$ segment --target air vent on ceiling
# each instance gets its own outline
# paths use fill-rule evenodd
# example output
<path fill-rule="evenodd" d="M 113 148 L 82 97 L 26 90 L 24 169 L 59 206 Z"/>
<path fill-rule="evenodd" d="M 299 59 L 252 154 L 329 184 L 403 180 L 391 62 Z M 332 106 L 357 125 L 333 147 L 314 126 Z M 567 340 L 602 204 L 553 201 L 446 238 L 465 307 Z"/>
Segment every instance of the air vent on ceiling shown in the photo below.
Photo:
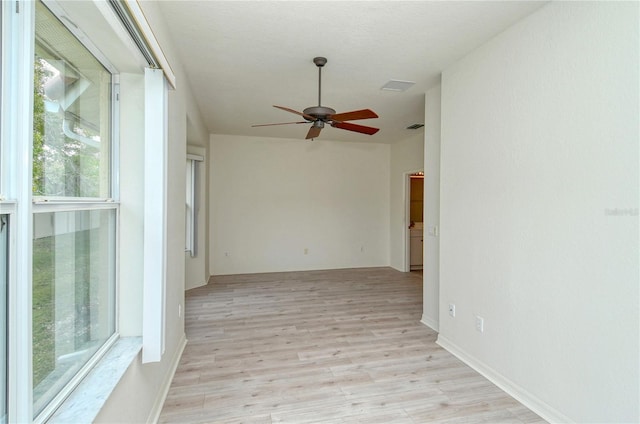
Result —
<path fill-rule="evenodd" d="M 410 125 L 405 128 L 413 130 L 418 129 L 424 127 L 424 124 L 415 123 L 415 124 Z"/>
<path fill-rule="evenodd" d="M 381 90 L 401 92 L 405 91 L 414 85 L 415 85 L 415 82 L 409 81 L 395 80 L 391 80 L 381 87 Z"/>

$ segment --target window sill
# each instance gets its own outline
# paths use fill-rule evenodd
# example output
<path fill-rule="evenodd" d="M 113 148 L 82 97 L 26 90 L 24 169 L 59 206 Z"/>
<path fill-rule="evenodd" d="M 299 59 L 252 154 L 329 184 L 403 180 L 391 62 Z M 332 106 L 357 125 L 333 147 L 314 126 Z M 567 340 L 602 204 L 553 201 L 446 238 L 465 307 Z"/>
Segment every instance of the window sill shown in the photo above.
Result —
<path fill-rule="evenodd" d="M 86 423 L 93 422 L 110 395 L 130 365 L 142 348 L 142 337 L 127 337 L 118 339 L 112 347 L 62 404 L 46 423 Z"/>

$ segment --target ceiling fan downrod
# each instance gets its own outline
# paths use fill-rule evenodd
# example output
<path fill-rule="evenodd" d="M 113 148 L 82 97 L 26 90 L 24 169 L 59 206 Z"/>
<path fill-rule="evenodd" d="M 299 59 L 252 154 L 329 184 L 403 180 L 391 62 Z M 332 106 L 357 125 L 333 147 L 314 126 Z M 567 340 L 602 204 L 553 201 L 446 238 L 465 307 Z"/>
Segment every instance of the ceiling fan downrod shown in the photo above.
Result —
<path fill-rule="evenodd" d="M 327 63 L 327 59 L 324 57 L 315 57 L 313 60 L 314 64 L 318 67 L 319 74 L 318 83 L 318 106 L 314 106 L 304 109 L 302 116 L 309 121 L 313 122 L 318 120 L 325 121 L 329 120 L 330 116 L 336 113 L 334 109 L 327 107 L 321 106 L 321 70 L 323 66 Z"/>
<path fill-rule="evenodd" d="M 316 57 L 313 59 L 314 65 L 315 63 L 318 68 L 319 72 L 318 87 L 318 107 L 321 107 L 321 70 L 323 66 L 327 63 L 327 59 L 323 57 Z"/>

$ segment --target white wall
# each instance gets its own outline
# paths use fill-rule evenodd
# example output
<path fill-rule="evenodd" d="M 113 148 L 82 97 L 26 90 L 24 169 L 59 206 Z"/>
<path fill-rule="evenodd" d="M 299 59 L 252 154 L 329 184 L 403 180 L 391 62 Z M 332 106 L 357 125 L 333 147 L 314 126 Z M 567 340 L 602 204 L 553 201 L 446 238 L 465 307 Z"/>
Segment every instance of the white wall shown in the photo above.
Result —
<path fill-rule="evenodd" d="M 210 270 L 213 275 L 228 274 L 358 267 L 389 266 L 389 145 L 364 142 L 352 143 L 321 140 L 312 141 L 220 135 L 211 135 L 211 234 Z"/>
<path fill-rule="evenodd" d="M 406 220 L 406 204 L 407 200 L 406 185 L 407 174 L 423 170 L 424 150 L 424 132 L 420 130 L 404 140 L 400 140 L 391 144 L 391 155 L 390 164 L 391 168 L 390 183 L 390 221 L 389 225 L 390 237 L 390 266 L 400 271 L 409 271 L 405 262 L 406 241 L 409 224 Z"/>
<path fill-rule="evenodd" d="M 440 269 L 439 244 L 440 206 L 440 147 L 441 139 L 440 135 L 441 125 L 441 86 L 437 85 L 426 93 L 425 108 L 425 132 L 424 153 L 425 175 L 424 192 L 424 256 L 423 265 L 423 313 L 421 321 L 436 331 L 439 331 L 439 303 Z"/>
<path fill-rule="evenodd" d="M 195 101 L 190 101 L 186 103 L 187 115 L 187 153 L 203 156 L 204 161 L 199 164 L 200 202 L 198 216 L 197 240 L 198 244 L 198 255 L 192 258 L 188 252 L 185 257 L 185 289 L 187 290 L 207 284 L 210 275 L 209 268 L 209 210 L 209 183 L 210 179 L 209 146 L 209 133 L 203 122 Z"/>
<path fill-rule="evenodd" d="M 177 76 L 177 89 L 169 92 L 168 100 L 169 114 L 168 130 L 169 134 L 167 189 L 167 206 L 166 319 L 165 352 L 160 362 L 142 365 L 140 355 L 130 367 L 100 412 L 95 422 L 146 422 L 154 419 L 159 412 L 176 364 L 184 344 L 184 315 L 178 316 L 179 305 L 184 309 L 185 247 L 184 221 L 185 217 L 185 193 L 186 131 L 187 113 L 198 128 L 198 132 L 206 132 L 199 117 L 193 118 L 197 111 L 187 82 L 175 54 L 156 2 L 141 2 L 140 4 Z M 121 310 L 125 307 L 129 311 L 121 314 L 120 330 L 124 335 L 140 335 L 142 295 L 141 285 L 142 271 L 141 249 L 142 245 L 142 198 L 144 183 L 141 165 L 144 161 L 143 132 L 140 119 L 143 115 L 143 98 L 144 88 L 141 68 L 139 75 L 123 75 L 121 82 L 121 101 L 123 108 L 121 116 L 121 222 L 120 291 L 124 290 L 131 296 L 121 296 Z"/>
<path fill-rule="evenodd" d="M 567 422 L 639 422 L 639 371 L 638 156 L 639 125 L 638 2 L 551 2 L 446 70 L 442 77 L 440 332 L 439 342 L 505 386 L 549 419 Z M 484 317 L 484 334 L 474 330 L 475 314 Z M 457 317 L 448 317 L 446 304 L 456 303 Z"/>

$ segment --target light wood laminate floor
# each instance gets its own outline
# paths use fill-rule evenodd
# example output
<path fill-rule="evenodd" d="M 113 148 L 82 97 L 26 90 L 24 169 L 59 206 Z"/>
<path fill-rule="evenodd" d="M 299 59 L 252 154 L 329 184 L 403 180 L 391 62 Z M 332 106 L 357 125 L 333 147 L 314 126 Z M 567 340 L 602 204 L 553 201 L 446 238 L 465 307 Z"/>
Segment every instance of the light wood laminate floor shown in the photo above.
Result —
<path fill-rule="evenodd" d="M 402 273 L 389 268 L 358 269 L 241 275 L 213 277 L 207 286 L 188 291 L 186 295 L 186 329 L 188 341 L 160 416 L 160 423 L 508 423 L 540 423 L 544 421 L 435 343 L 436 333 L 419 322 L 422 312 L 422 273 Z"/>

